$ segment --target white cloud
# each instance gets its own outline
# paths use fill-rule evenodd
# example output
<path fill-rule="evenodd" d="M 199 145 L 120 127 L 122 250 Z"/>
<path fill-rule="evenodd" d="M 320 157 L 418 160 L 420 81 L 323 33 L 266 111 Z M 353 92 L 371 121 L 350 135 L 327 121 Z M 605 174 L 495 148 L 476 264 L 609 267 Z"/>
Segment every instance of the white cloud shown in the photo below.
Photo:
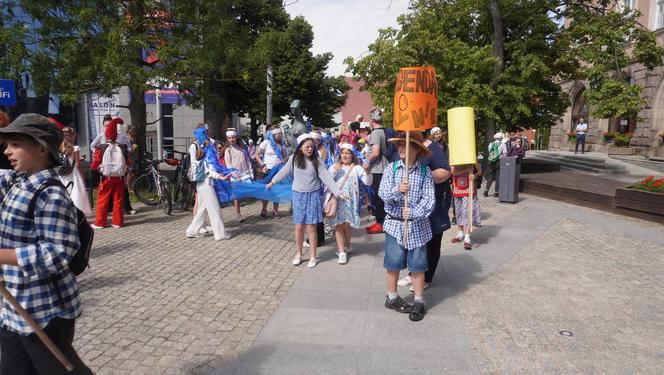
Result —
<path fill-rule="evenodd" d="M 297 2 L 287 6 L 286 9 L 292 18 L 301 15 L 312 25 L 314 33 L 313 54 L 319 54 L 330 51 L 334 56 L 328 67 L 328 74 L 335 76 L 344 74 L 346 67 L 342 61 L 349 56 L 357 58 L 368 50 L 368 45 L 377 39 L 379 28 L 394 27 L 399 27 L 396 20 L 399 15 L 407 12 L 409 0 L 297 0 Z M 296 0 L 287 0 L 286 4 L 290 3 Z"/>

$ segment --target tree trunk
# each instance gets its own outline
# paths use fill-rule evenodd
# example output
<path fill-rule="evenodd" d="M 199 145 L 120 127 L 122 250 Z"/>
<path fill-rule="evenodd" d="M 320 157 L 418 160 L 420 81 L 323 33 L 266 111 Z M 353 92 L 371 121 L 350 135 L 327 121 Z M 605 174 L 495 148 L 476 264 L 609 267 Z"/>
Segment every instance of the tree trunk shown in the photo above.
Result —
<path fill-rule="evenodd" d="M 131 119 L 131 125 L 135 126 L 137 134 L 136 135 L 137 139 L 139 160 L 143 161 L 143 153 L 147 150 L 146 145 L 146 106 L 144 97 L 145 93 L 143 89 L 136 85 L 132 85 L 130 88 L 130 101 L 128 105 Z M 154 157 L 160 157 L 155 155 Z"/>
<path fill-rule="evenodd" d="M 497 60 L 494 66 L 494 70 L 492 78 L 490 82 L 490 88 L 497 94 L 498 82 L 504 70 L 504 35 L 502 17 L 499 2 L 498 0 L 489 0 L 488 3 L 493 25 L 494 35 L 494 55 Z M 485 137 L 483 150 L 486 150 L 496 131 L 496 119 L 488 119 L 486 122 Z"/>
<path fill-rule="evenodd" d="M 230 121 L 230 115 L 228 107 L 228 90 L 223 83 L 211 83 L 210 91 L 212 95 L 208 98 L 206 100 L 204 104 L 204 120 L 208 127 L 209 136 L 214 139 L 225 139 L 225 132 Z"/>

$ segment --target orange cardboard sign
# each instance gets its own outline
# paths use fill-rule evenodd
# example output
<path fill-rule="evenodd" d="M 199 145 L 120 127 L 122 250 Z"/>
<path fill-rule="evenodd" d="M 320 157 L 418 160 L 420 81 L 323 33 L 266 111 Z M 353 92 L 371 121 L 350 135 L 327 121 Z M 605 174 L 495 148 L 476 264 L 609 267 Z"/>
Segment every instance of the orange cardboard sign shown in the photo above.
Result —
<path fill-rule="evenodd" d="M 437 125 L 437 117 L 438 113 L 437 108 L 438 100 L 437 96 L 438 86 L 434 67 L 406 67 L 401 68 L 397 76 L 394 99 L 394 128 L 398 131 L 422 131 L 433 127 Z"/>

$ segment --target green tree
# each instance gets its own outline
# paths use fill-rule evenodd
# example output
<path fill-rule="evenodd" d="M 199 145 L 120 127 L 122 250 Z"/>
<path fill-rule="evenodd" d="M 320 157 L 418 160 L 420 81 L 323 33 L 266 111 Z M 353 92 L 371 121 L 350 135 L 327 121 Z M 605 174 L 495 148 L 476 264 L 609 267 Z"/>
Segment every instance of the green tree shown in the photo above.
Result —
<path fill-rule="evenodd" d="M 333 54 L 327 53 L 315 55 L 311 52 L 314 35 L 311 25 L 302 17 L 296 17 L 290 21 L 284 30 L 277 30 L 261 35 L 249 53 L 249 69 L 246 84 L 259 94 L 249 104 L 246 111 L 265 119 L 266 100 L 265 73 L 268 64 L 273 66 L 273 110 L 275 117 L 290 114 L 290 103 L 295 99 L 301 99 L 303 114 L 312 119 L 315 125 L 321 127 L 335 126 L 332 117 L 345 102 L 345 94 L 349 88 L 342 77 L 331 77 L 325 74 Z"/>
<path fill-rule="evenodd" d="M 478 120 L 478 130 L 487 140 L 494 134 L 496 125 L 506 131 L 514 126 L 550 127 L 569 106 L 569 101 L 557 83 L 564 78 L 587 79 L 591 82 L 588 94 L 596 115 L 615 114 L 628 108 L 632 111 L 638 110 L 639 90 L 625 84 L 618 74 L 630 60 L 624 49 L 627 44 L 635 45 L 632 57 L 650 68 L 661 63 L 663 51 L 655 45 L 653 34 L 642 29 L 634 22 L 638 13 L 612 11 L 609 2 L 538 0 L 446 0 L 420 0 L 411 2 L 411 12 L 399 18 L 400 30 L 389 29 L 381 30 L 378 39 L 369 46 L 369 54 L 358 60 L 347 58 L 348 70 L 364 81 L 375 102 L 391 113 L 396 71 L 402 66 L 429 65 L 436 67 L 439 89 L 439 111 L 444 122 L 447 109 L 461 105 L 475 107 Z M 571 19 L 567 28 L 560 27 L 564 19 Z M 618 92 L 620 102 L 609 105 Z M 590 12 L 595 6 L 603 11 Z M 608 47 L 610 40 L 615 48 Z"/>

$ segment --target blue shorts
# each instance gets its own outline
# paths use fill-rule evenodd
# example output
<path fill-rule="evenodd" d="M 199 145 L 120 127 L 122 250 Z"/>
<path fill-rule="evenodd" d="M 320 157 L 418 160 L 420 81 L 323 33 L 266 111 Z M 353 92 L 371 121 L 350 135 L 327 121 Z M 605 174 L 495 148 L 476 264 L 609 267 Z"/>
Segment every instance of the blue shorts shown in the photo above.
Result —
<path fill-rule="evenodd" d="M 384 248 L 384 268 L 390 271 L 399 271 L 408 268 L 410 272 L 424 272 L 428 270 L 428 266 L 426 246 L 419 247 L 412 250 L 408 250 L 400 245 L 395 238 L 386 233 L 385 235 Z"/>

